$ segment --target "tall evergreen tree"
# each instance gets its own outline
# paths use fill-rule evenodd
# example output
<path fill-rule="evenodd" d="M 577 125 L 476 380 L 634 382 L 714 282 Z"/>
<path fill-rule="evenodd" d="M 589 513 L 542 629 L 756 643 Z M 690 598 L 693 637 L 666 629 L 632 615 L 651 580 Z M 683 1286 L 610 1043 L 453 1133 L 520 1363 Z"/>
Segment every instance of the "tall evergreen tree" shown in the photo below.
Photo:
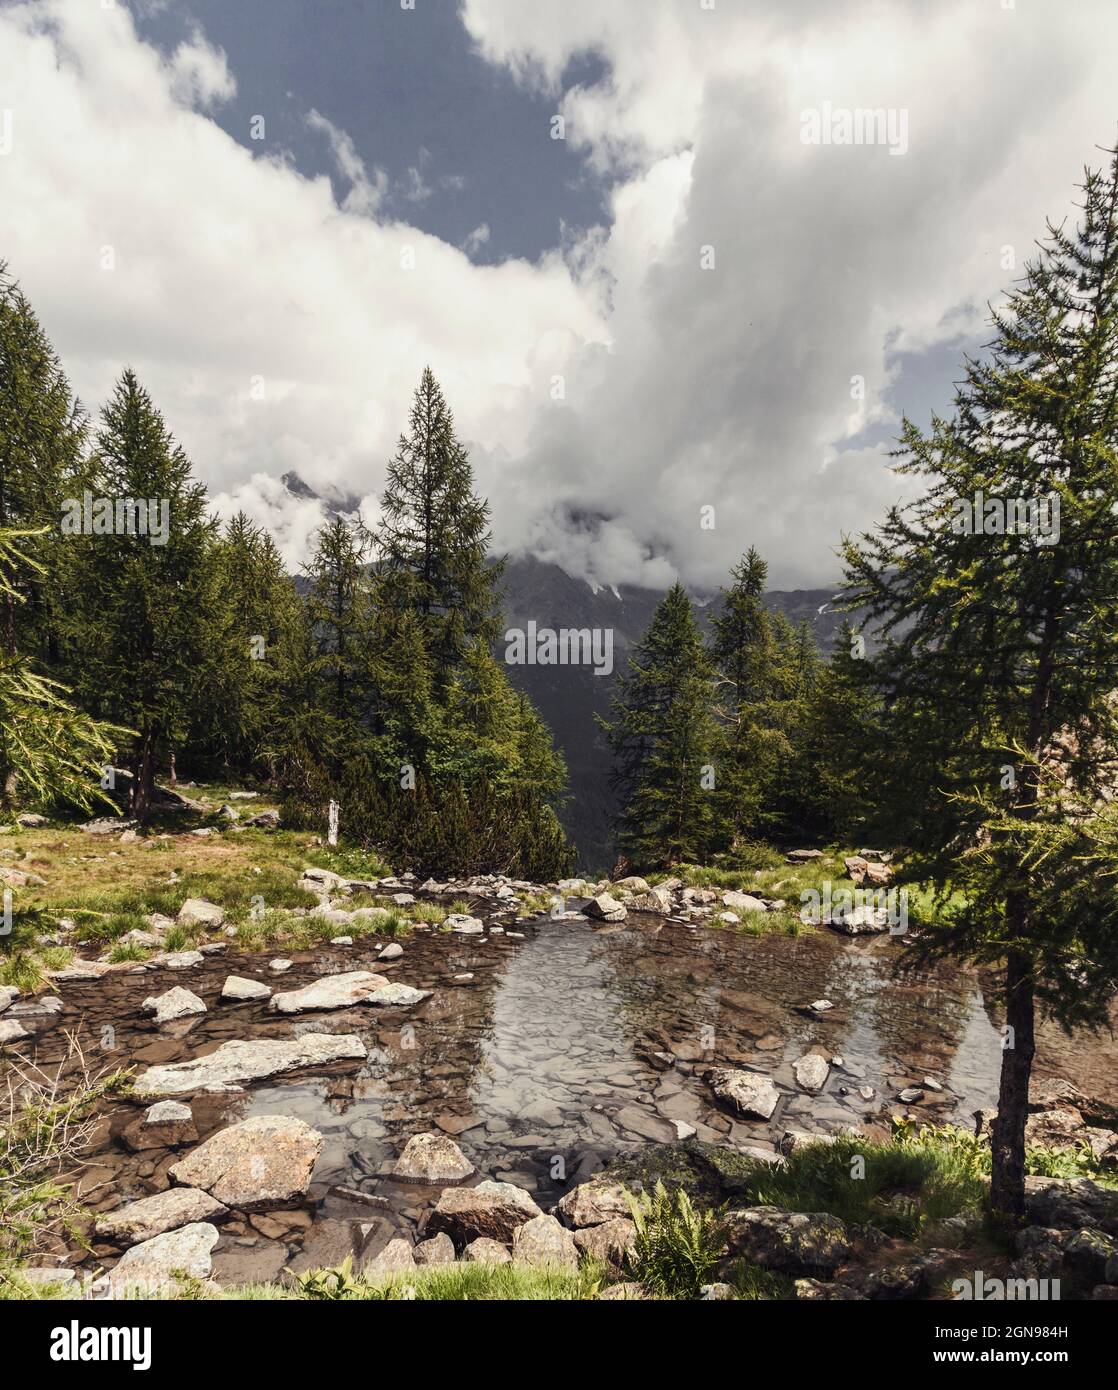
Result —
<path fill-rule="evenodd" d="M 892 509 L 878 534 L 845 547 L 852 603 L 866 605 L 883 624 L 886 640 L 873 665 L 889 714 L 889 753 L 881 772 L 892 777 L 899 838 L 913 846 L 912 874 L 960 892 L 965 904 L 918 941 L 920 950 L 1002 964 L 1006 1030 L 993 1149 L 992 1205 L 1018 1215 L 1024 1206 L 1025 1127 L 1038 1002 L 1064 1024 L 1101 1023 L 1118 980 L 1118 899 L 1107 805 L 1115 784 L 1118 731 L 1118 219 L 1118 153 L 1110 151 L 1109 168 L 1086 174 L 1081 222 L 1074 232 L 1055 225 L 1005 307 L 993 314 L 994 338 L 983 360 L 968 360 L 951 419 L 934 418 L 928 434 L 906 420 L 900 446 L 903 470 L 926 480 L 926 493 L 910 506 Z"/>
<path fill-rule="evenodd" d="M 713 674 L 685 589 L 677 582 L 659 605 L 648 628 L 630 657 L 628 673 L 620 677 L 609 721 L 600 721 L 616 757 L 612 783 L 621 791 L 623 806 L 618 836 L 621 849 L 641 866 L 669 866 L 683 861 L 700 861 L 711 845 L 714 824 L 712 767 L 717 739 L 712 717 Z"/>
<path fill-rule="evenodd" d="M 0 645 L 11 657 L 18 649 L 54 663 L 58 660 L 58 616 L 60 604 L 59 523 L 63 498 L 80 495 L 85 481 L 87 422 L 42 328 L 28 301 L 0 263 L 0 526 L 26 532 L 21 551 L 27 562 L 0 573 Z"/>
<path fill-rule="evenodd" d="M 418 612 L 438 685 L 444 685 L 469 646 L 477 641 L 490 642 L 499 634 L 496 594 L 501 568 L 487 559 L 489 536 L 488 506 L 475 495 L 469 456 L 454 434 L 452 415 L 429 367 L 425 369 L 413 400 L 408 432 L 400 438 L 397 453 L 390 462 L 376 541 L 378 568 L 384 580 L 384 600 L 400 608 L 411 607 Z"/>
<path fill-rule="evenodd" d="M 353 756 L 357 744 L 364 744 L 371 701 L 369 674 L 371 615 L 367 563 L 369 540 L 361 522 L 338 516 L 319 530 L 315 555 L 305 572 L 312 585 L 308 598 L 308 613 L 316 644 L 320 692 L 319 704 L 328 722 L 334 757 Z"/>
<path fill-rule="evenodd" d="M 114 524 L 123 515 L 128 529 L 63 536 L 63 544 L 73 547 L 77 577 L 71 597 L 67 657 L 86 708 L 136 731 L 126 750 L 133 777 L 130 787 L 130 812 L 142 821 L 150 813 L 157 765 L 182 743 L 207 672 L 215 638 L 214 623 L 220 580 L 214 554 L 216 524 L 207 518 L 205 488 L 193 479 L 188 458 L 175 442 L 150 397 L 130 369 L 125 371 L 103 411 L 96 443 L 94 490 L 112 504 Z M 155 503 L 167 520 L 166 539 L 143 533 L 126 503 L 137 499 Z"/>

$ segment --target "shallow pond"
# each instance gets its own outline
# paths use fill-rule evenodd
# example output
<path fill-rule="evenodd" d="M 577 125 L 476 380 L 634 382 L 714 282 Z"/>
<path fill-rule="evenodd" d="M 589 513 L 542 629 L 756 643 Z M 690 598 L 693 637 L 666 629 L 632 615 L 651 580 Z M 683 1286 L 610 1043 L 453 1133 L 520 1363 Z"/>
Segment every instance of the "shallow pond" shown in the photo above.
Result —
<path fill-rule="evenodd" d="M 299 1267 L 342 1259 L 349 1245 L 412 1229 L 437 1192 L 392 1182 L 391 1164 L 410 1134 L 437 1128 L 452 1134 L 483 1176 L 515 1182 L 548 1203 L 615 1153 L 677 1138 L 680 1123 L 705 1140 L 772 1147 L 786 1128 L 833 1131 L 854 1123 L 887 1126 L 900 1088 L 928 1077 L 940 1083 L 912 1113 L 930 1121 L 971 1123 L 972 1112 L 995 1104 L 1000 1050 L 997 1026 L 974 974 L 947 966 L 897 977 L 898 943 L 887 937 L 849 941 L 830 932 L 760 938 L 635 916 L 620 927 L 544 920 L 522 927 L 522 937 L 494 932 L 482 939 L 420 932 L 405 940 L 402 960 L 376 964 L 377 942 L 294 954 L 295 967 L 280 977 L 268 971 L 268 956 L 222 953 L 196 969 L 115 975 L 87 984 L 62 986 L 63 1023 L 38 1039 L 35 1059 L 46 1067 L 64 1054 L 64 1030 L 78 1031 L 92 1066 L 186 1061 L 232 1038 L 283 1037 L 306 1032 L 357 1033 L 371 1052 L 366 1063 L 257 1084 L 239 1096 L 195 1096 L 193 1106 L 200 1136 L 252 1114 L 293 1113 L 319 1129 L 327 1141 L 314 1175 L 304 1227 L 291 1231 L 280 1218 L 224 1227 L 214 1271 L 223 1278 L 273 1277 L 286 1262 Z M 357 1008 L 281 1019 L 261 1003 L 225 1003 L 218 996 L 229 973 L 259 978 L 275 989 L 291 990 L 329 972 L 370 968 L 434 993 L 413 1010 Z M 94 1207 L 111 1207 L 167 1186 L 166 1169 L 180 1155 L 161 1150 L 130 1154 L 114 1139 L 137 1108 L 124 1103 L 106 1117 L 81 1185 Z M 1118 1046 L 1112 1033 L 1071 1040 L 1046 1025 L 1041 1030 L 1037 1074 L 1063 1076 L 1092 1093 L 1112 1097 L 1118 1089 Z M 714 1106 L 702 1074 L 714 1064 L 744 1065 L 768 1072 L 785 1093 L 771 1123 L 738 1123 Z M 208 1014 L 157 1028 L 139 1014 L 141 1000 L 177 984 L 206 1001 Z M 821 1095 L 808 1095 L 796 1086 L 792 1063 L 813 1047 L 837 1059 Z M 377 1207 L 329 1194 L 337 1184 L 365 1192 Z M 824 997 L 834 1008 L 817 1017 L 801 1007 Z"/>

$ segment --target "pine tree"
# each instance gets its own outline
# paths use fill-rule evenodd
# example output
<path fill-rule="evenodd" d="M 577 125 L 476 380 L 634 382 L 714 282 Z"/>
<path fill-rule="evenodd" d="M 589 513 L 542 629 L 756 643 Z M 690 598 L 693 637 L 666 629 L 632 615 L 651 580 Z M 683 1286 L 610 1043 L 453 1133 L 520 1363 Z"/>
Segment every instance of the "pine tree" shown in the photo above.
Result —
<path fill-rule="evenodd" d="M 319 530 L 315 555 L 305 572 L 312 585 L 307 604 L 316 646 L 316 665 L 319 681 L 319 705 L 328 724 L 327 740 L 333 760 L 354 755 L 359 745 L 364 745 L 372 699 L 368 675 L 371 616 L 367 563 L 369 540 L 361 523 L 339 516 Z"/>
<path fill-rule="evenodd" d="M 54 351 L 28 301 L 0 264 L 0 526 L 25 531 L 22 553 L 28 562 L 0 574 L 4 592 L 0 601 L 0 645 L 11 657 L 18 650 L 33 654 L 53 665 L 58 660 L 58 615 L 60 607 L 59 523 L 63 498 L 80 496 L 85 483 L 86 418 L 70 389 Z"/>
<path fill-rule="evenodd" d="M 686 591 L 676 582 L 656 610 L 648 628 L 630 657 L 628 673 L 620 677 L 609 721 L 600 721 L 615 755 L 613 783 L 622 794 L 623 807 L 619 830 L 619 846 L 636 863 L 646 866 L 669 866 L 684 861 L 701 861 L 711 845 L 714 828 L 712 772 L 716 735 L 711 715 L 713 675 Z"/>
<path fill-rule="evenodd" d="M 888 755 L 881 771 L 891 778 L 899 838 L 913 847 L 912 875 L 960 892 L 965 903 L 916 943 L 924 954 L 950 953 L 988 964 L 1002 963 L 1006 1026 L 993 1157 L 992 1206 L 1017 1215 L 1024 1208 L 1024 1136 L 1038 1002 L 1064 1024 L 1100 1023 L 1118 980 L 1118 910 L 1107 799 L 1115 786 L 1118 730 L 1118 518 L 1118 152 L 1110 151 L 1109 169 L 1086 174 L 1081 222 L 1075 232 L 1054 226 L 1005 307 L 993 314 L 994 338 L 983 360 L 968 360 L 951 419 L 934 418 L 928 434 L 906 420 L 899 449 L 903 470 L 926 480 L 926 493 L 910 506 L 893 508 L 877 534 L 845 547 L 852 603 L 869 606 L 887 638 L 872 662 L 888 712 Z"/>
<path fill-rule="evenodd" d="M 400 437 L 397 453 L 389 464 L 376 543 L 379 570 L 384 580 L 384 600 L 399 608 L 411 607 L 420 615 L 426 647 L 439 685 L 445 684 L 471 644 L 495 639 L 499 631 L 496 590 L 502 568 L 488 560 L 488 506 L 474 494 L 472 471 L 466 451 L 455 436 L 452 415 L 429 367 L 425 369 L 414 397 L 407 434 Z"/>
<path fill-rule="evenodd" d="M 772 619 L 762 603 L 768 566 L 753 547 L 731 571 L 732 585 L 722 590 L 720 604 L 711 622 L 710 657 L 717 674 L 717 702 L 715 711 L 721 731 L 715 804 L 725 846 L 733 851 L 742 839 L 768 828 L 768 810 L 776 767 L 789 750 L 778 716 L 779 681 L 783 658 Z"/>
<path fill-rule="evenodd" d="M 183 742 L 207 674 L 215 640 L 214 623 L 220 579 L 214 553 L 216 524 L 207 518 L 205 488 L 193 479 L 189 460 L 167 430 L 162 417 L 132 371 L 126 369 L 102 415 L 96 442 L 94 490 L 111 505 L 101 528 L 94 519 L 93 534 L 64 534 L 64 544 L 73 548 L 75 579 L 69 616 L 67 656 L 75 683 L 87 708 L 136 731 L 126 750 L 131 767 L 130 808 L 133 816 L 145 821 L 151 809 L 157 765 Z M 131 502 L 139 499 L 156 507 L 147 535 Z M 158 533 L 160 515 L 166 522 L 165 540 Z"/>

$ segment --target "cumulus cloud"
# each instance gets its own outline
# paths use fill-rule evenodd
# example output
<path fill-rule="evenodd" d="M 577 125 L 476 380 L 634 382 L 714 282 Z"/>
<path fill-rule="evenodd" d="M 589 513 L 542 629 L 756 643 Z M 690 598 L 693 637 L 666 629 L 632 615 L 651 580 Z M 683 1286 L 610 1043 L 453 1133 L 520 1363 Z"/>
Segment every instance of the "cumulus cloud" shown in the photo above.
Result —
<path fill-rule="evenodd" d="M 419 207 L 434 181 L 422 151 L 403 190 L 393 190 L 326 114 L 310 112 L 345 185 L 339 201 L 326 178 L 307 178 L 266 142 L 235 142 L 209 116 L 235 90 L 225 57 L 199 33 L 168 59 L 138 39 L 126 10 L 64 0 L 0 8 L 0 104 L 12 111 L 10 152 L 0 159 L 0 249 L 37 307 L 85 400 L 100 403 L 125 362 L 137 368 L 223 509 L 242 508 L 274 529 L 293 564 L 323 516 L 317 502 L 291 499 L 277 479 L 293 469 L 317 489 L 357 497 L 371 510 L 421 368 L 429 362 L 444 387 L 493 509 L 496 546 L 553 560 L 597 583 L 715 585 L 749 543 L 763 549 L 777 585 L 832 583 L 838 534 L 868 526 L 900 488 L 877 439 L 902 404 L 919 417 L 928 401 L 908 398 L 910 356 L 979 341 L 987 303 L 1012 279 L 1048 216 L 1069 211 L 1077 172 L 1113 134 L 1111 79 L 1118 42 L 1118 12 L 1103 0 L 1081 0 L 1073 16 L 1056 6 L 812 0 L 790 5 L 500 0 L 464 0 L 461 19 L 484 59 L 554 100 L 570 142 L 609 187 L 609 219 L 530 261 L 474 264 L 485 223 L 455 248 L 400 219 L 392 209 Z M 823 106 L 905 110 L 909 149 L 803 144 L 803 113 Z M 601 76 L 568 82 L 571 61 L 590 54 Z"/>

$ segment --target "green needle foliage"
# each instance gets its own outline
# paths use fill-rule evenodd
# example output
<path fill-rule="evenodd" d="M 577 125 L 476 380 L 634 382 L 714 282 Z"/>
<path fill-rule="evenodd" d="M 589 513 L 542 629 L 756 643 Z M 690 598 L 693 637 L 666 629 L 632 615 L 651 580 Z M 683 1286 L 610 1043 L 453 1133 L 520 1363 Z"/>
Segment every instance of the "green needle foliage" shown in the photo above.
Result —
<path fill-rule="evenodd" d="M 889 755 L 879 768 L 896 838 L 912 847 L 911 875 L 962 897 L 941 928 L 922 933 L 919 950 L 1004 966 L 1002 993 L 1006 1022 L 997 1125 L 993 1137 L 992 1204 L 1014 1215 L 1023 1210 L 1024 1134 L 1038 1003 L 1066 1025 L 1101 1022 L 1118 980 L 1118 862 L 1113 806 L 1118 730 L 1118 155 L 1112 150 L 1105 172 L 1087 171 L 1079 227 L 1050 226 L 1042 249 L 993 321 L 994 337 L 983 360 L 968 360 L 951 418 L 935 418 L 927 433 L 906 420 L 898 451 L 902 471 L 925 481 L 923 496 L 891 511 L 876 534 L 845 545 L 850 601 L 868 608 L 884 639 L 880 652 L 865 663 L 867 678 L 883 698 Z M 1004 506 L 1044 503 L 1059 517 L 1055 528 L 1013 513 L 1014 525 L 1004 526 Z"/>

